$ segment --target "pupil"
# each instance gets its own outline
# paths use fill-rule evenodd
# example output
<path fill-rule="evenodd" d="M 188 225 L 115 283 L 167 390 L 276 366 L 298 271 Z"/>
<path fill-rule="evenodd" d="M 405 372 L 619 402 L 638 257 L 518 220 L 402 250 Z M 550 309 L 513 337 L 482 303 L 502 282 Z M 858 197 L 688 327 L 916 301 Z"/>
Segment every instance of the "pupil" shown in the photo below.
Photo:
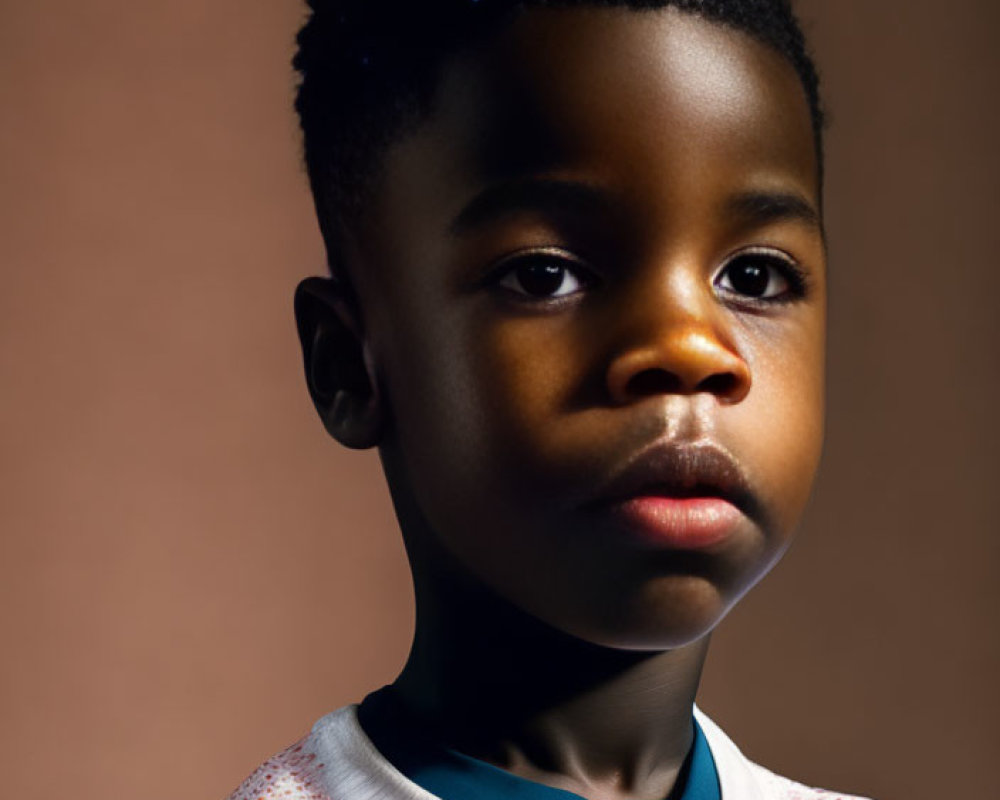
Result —
<path fill-rule="evenodd" d="M 558 264 L 541 262 L 522 265 L 518 270 L 518 278 L 525 291 L 532 295 L 541 296 L 551 295 L 561 286 L 564 276 L 564 268 Z"/>
<path fill-rule="evenodd" d="M 735 290 L 746 295 L 759 297 L 765 293 L 769 282 L 769 274 L 767 266 L 759 261 L 747 259 L 741 259 L 730 267 L 730 281 Z"/>

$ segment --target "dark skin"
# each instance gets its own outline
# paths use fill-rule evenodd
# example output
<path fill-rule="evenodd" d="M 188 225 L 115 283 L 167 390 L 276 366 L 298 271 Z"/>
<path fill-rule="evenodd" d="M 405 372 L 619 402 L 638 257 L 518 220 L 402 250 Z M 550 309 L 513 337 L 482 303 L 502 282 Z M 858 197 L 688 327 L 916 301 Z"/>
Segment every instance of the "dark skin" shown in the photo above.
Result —
<path fill-rule="evenodd" d="M 418 618 L 412 653 L 393 687 L 404 704 L 447 744 L 523 776 L 595 800 L 667 797 L 692 742 L 691 713 L 711 629 L 784 552 L 809 495 L 822 444 L 826 267 L 816 158 L 808 106 L 796 73 L 781 55 L 743 34 L 677 11 L 579 8 L 530 10 L 499 35 L 452 60 L 442 74 L 432 113 L 388 151 L 363 218 L 344 238 L 341 269 L 350 286 L 315 277 L 302 282 L 296 301 L 311 392 L 330 434 L 349 447 L 379 447 L 414 573 Z M 720 543 L 690 548 L 638 538 L 594 505 L 609 477 L 646 446 L 707 442 L 730 454 L 752 499 Z"/>

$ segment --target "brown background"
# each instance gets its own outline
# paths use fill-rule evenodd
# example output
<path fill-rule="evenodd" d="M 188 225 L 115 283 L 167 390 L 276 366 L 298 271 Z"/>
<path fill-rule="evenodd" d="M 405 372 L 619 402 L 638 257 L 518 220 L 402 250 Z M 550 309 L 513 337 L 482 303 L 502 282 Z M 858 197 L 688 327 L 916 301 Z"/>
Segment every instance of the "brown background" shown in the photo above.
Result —
<path fill-rule="evenodd" d="M 345 452 L 326 438 L 304 392 L 290 308 L 295 280 L 321 270 L 323 257 L 297 155 L 288 63 L 301 10 L 292 0 L 4 1 L 0 6 L 0 638 L 0 786 L 10 798 L 222 798 L 264 757 L 305 733 L 314 718 L 391 679 L 404 656 L 412 620 L 407 572 L 375 455 Z M 810 782 L 873 794 L 882 800 L 995 796 L 998 706 L 996 425 L 999 220 L 998 5 L 992 1 L 812 0 L 799 4 L 825 76 L 833 116 L 828 162 L 832 281 L 828 447 L 814 504 L 787 560 L 724 622 L 716 636 L 700 700 L 754 759 Z"/>

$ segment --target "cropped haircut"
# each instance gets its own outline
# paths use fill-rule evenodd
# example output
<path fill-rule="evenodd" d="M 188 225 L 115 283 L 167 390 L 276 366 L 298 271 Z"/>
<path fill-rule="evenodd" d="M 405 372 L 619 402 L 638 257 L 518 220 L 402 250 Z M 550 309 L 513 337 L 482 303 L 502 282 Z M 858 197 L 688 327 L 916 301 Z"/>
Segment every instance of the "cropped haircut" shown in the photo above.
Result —
<path fill-rule="evenodd" d="M 820 99 L 818 75 L 789 0 L 408 0 L 306 0 L 311 13 L 298 34 L 293 66 L 300 76 L 295 103 L 303 134 L 304 159 L 332 271 L 339 254 L 338 226 L 351 226 L 365 203 L 387 147 L 413 129 L 426 117 L 443 66 L 451 57 L 513 21 L 523 10 L 538 7 L 625 7 L 636 11 L 670 7 L 746 33 L 786 57 L 799 76 L 810 109 L 820 182 L 822 186 L 824 113 Z"/>

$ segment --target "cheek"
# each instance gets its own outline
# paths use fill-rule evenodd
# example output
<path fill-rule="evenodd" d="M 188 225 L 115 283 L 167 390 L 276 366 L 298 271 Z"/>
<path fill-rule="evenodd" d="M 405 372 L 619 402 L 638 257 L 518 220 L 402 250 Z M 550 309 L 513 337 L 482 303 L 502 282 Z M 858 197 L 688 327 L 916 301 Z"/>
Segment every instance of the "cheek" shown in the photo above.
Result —
<path fill-rule="evenodd" d="M 568 315 L 510 317 L 497 324 L 486 324 L 471 333 L 470 356 L 466 368 L 470 390 L 468 421 L 483 460 L 483 477 L 489 481 L 492 496 L 502 495 L 501 501 L 526 513 L 543 513 L 553 507 L 582 476 L 592 476 L 603 466 L 622 424 L 606 411 L 599 342 L 595 340 L 594 327 Z M 601 463 L 590 463 L 596 457 Z"/>
<path fill-rule="evenodd" d="M 748 463 L 754 465 L 757 481 L 773 510 L 777 539 L 786 540 L 799 520 L 810 494 L 822 450 L 824 423 L 824 346 L 821 321 L 814 320 L 775 345 L 762 347 L 755 353 L 752 366 L 753 383 L 751 391 L 740 407 L 734 409 L 734 416 L 740 430 L 732 433 Z"/>
<path fill-rule="evenodd" d="M 392 433 L 407 461 L 415 493 L 429 506 L 482 502 L 484 495 L 499 502 L 508 490 L 512 466 L 525 461 L 559 401 L 567 367 L 566 354 L 552 343 L 558 340 L 515 320 L 503 325 L 487 325 L 488 314 L 473 309 L 471 314 L 406 323 L 398 318 L 388 355 L 385 380 L 392 419 Z"/>
<path fill-rule="evenodd" d="M 557 318 L 523 317 L 512 316 L 498 321 L 489 311 L 479 311 L 478 306 L 455 326 L 447 341 L 438 342 L 437 351 L 449 351 L 449 363 L 439 365 L 438 380 L 460 390 L 461 394 L 441 398 L 478 438 L 481 445 L 503 443 L 524 436 L 536 437 L 545 420 L 568 408 L 573 387 L 580 378 L 574 363 L 587 348 L 585 344 L 573 338 L 568 322 Z"/>
<path fill-rule="evenodd" d="M 549 535 L 557 503 L 584 465 L 580 447 L 602 432 L 580 402 L 579 387 L 586 382 L 585 347 L 568 332 L 565 321 L 528 315 L 498 319 L 487 310 L 475 307 L 468 315 L 457 315 L 451 323 L 421 326 L 405 337 L 407 357 L 398 359 L 400 370 L 393 378 L 394 428 L 414 498 L 429 525 L 447 548 L 484 580 L 496 586 L 528 583 L 525 570 L 542 568 L 560 558 L 561 538 Z M 545 575 L 537 576 L 541 586 L 549 585 Z"/>
<path fill-rule="evenodd" d="M 574 361 L 585 348 L 566 333 L 566 321 L 555 319 L 514 319 L 495 325 L 484 325 L 472 331 L 467 368 L 470 386 L 474 387 L 478 427 L 497 444 L 507 443 L 515 445 L 526 438 L 543 444 L 546 427 L 556 415 L 569 411 L 573 388 L 580 379 Z"/>

